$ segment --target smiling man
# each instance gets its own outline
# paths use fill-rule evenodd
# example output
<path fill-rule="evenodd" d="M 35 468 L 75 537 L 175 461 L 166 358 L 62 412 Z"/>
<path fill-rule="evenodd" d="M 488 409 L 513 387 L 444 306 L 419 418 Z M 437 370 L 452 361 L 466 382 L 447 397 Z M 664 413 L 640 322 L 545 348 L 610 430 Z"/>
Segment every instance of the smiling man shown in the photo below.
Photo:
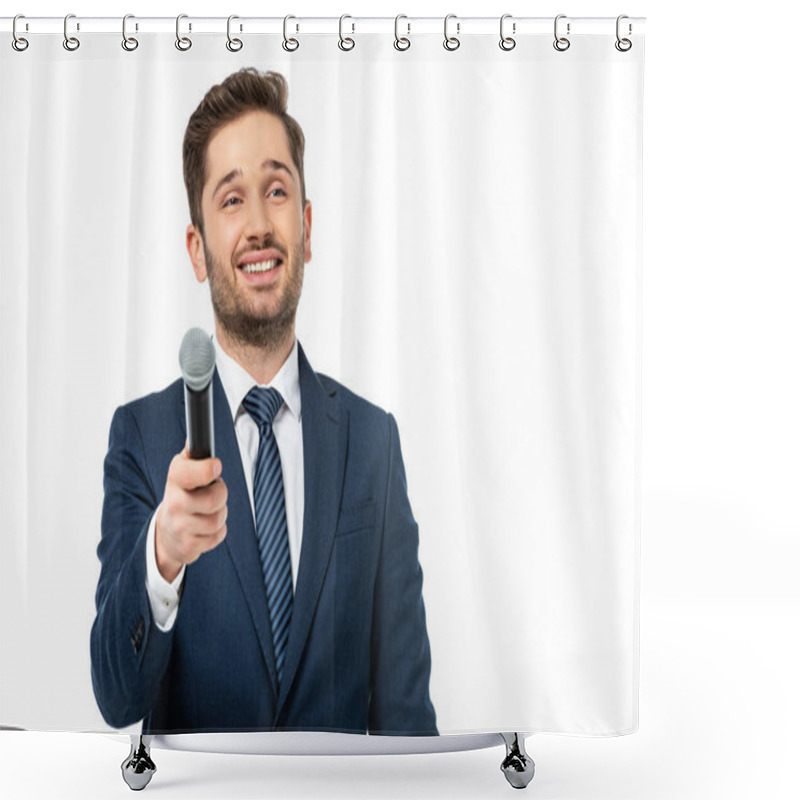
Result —
<path fill-rule="evenodd" d="M 112 421 L 105 467 L 97 614 L 91 636 L 92 678 L 99 709 L 112 728 L 143 721 L 143 733 L 248 730 L 305 730 L 429 735 L 438 732 L 429 693 L 430 664 L 416 526 L 409 503 L 395 419 L 329 378 L 314 372 L 295 336 L 295 318 L 311 248 L 311 203 L 306 199 L 303 166 L 304 134 L 286 110 L 288 89 L 282 75 L 246 69 L 210 89 L 190 119 L 184 138 L 184 172 L 191 217 L 185 240 L 197 280 L 208 280 L 215 320 L 216 371 L 213 384 L 217 459 L 191 460 L 187 455 L 182 382 L 117 409 Z"/>

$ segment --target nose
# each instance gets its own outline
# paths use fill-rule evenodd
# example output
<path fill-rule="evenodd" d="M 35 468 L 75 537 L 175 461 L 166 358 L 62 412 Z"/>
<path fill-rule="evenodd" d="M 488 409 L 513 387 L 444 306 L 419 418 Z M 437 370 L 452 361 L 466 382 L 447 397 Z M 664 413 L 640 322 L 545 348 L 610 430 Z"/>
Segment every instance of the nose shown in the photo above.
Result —
<path fill-rule="evenodd" d="M 247 240 L 260 242 L 273 232 L 273 225 L 267 204 L 263 200 L 263 198 L 256 198 L 248 204 L 248 211 L 244 235 Z"/>

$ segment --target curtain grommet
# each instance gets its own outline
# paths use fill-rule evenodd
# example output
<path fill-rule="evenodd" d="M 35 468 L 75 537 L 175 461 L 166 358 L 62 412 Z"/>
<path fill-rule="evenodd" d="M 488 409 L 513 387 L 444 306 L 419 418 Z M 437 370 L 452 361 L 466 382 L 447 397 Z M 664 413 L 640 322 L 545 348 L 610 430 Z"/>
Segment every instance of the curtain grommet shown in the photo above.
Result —
<path fill-rule="evenodd" d="M 556 50 L 560 52 L 564 52 L 569 49 L 571 43 L 569 39 L 564 36 L 559 36 L 559 21 L 568 17 L 564 14 L 560 14 L 555 17 L 554 24 L 554 41 L 553 45 Z M 567 21 L 566 30 L 567 37 L 570 33 L 570 23 Z"/>
<path fill-rule="evenodd" d="M 402 19 L 407 19 L 407 15 L 401 14 L 396 17 L 394 31 L 395 35 L 394 46 L 396 50 L 403 52 L 409 49 L 411 45 L 411 42 L 408 36 L 402 37 L 399 34 L 399 21 Z M 407 23 L 408 33 L 410 35 L 410 23 Z"/>
<path fill-rule="evenodd" d="M 139 45 L 138 39 L 127 35 L 127 21 L 135 16 L 131 14 L 127 14 L 123 17 L 122 28 L 122 40 L 121 44 L 122 48 L 128 52 L 135 51 Z M 136 25 L 136 29 L 138 30 L 138 25 Z"/>
<path fill-rule="evenodd" d="M 500 20 L 500 38 L 499 47 L 506 52 L 513 50 L 516 45 L 516 40 L 510 36 L 506 36 L 504 29 L 505 20 L 513 18 L 511 14 L 503 14 Z M 512 33 L 516 33 L 516 27 L 515 23 L 512 23 Z"/>
<path fill-rule="evenodd" d="M 180 29 L 180 23 L 182 19 L 188 18 L 188 14 L 179 14 L 176 19 L 176 40 L 175 45 L 178 50 L 184 52 L 191 48 L 192 44 L 192 40 L 188 37 L 181 34 Z M 191 32 L 191 24 L 189 24 L 189 29 Z"/>
<path fill-rule="evenodd" d="M 344 37 L 343 32 L 343 24 L 345 19 L 352 19 L 351 15 L 345 14 L 339 18 L 339 40 L 338 45 L 339 49 L 345 52 L 348 52 L 354 49 L 355 45 L 354 39 L 350 37 Z M 352 27 L 352 32 L 355 32 L 355 25 L 353 22 Z"/>
<path fill-rule="evenodd" d="M 18 35 L 17 30 L 17 23 L 19 19 L 25 19 L 25 15 L 18 14 L 13 18 L 12 29 L 12 46 L 15 51 L 19 52 L 23 52 L 28 48 L 29 44 L 27 39 Z"/>
<path fill-rule="evenodd" d="M 64 38 L 63 45 L 64 49 L 72 52 L 78 49 L 80 45 L 80 40 L 76 37 L 69 35 L 68 28 L 68 20 L 76 18 L 75 14 L 70 13 L 65 16 L 64 21 Z M 78 22 L 76 24 L 76 30 L 80 30 Z"/>
<path fill-rule="evenodd" d="M 243 46 L 242 40 L 231 36 L 231 24 L 234 19 L 239 19 L 238 15 L 232 15 L 228 17 L 227 24 L 227 35 L 226 48 L 231 52 L 239 52 Z"/>
<path fill-rule="evenodd" d="M 297 18 L 291 14 L 284 17 L 283 28 L 283 39 L 282 46 L 285 51 L 290 52 L 294 52 L 299 48 L 300 44 L 298 39 L 293 37 L 288 37 L 288 24 L 289 20 L 293 20 Z"/>
<path fill-rule="evenodd" d="M 455 14 L 448 14 L 444 20 L 444 38 L 443 45 L 445 49 L 451 52 L 457 50 L 460 46 L 460 40 L 455 36 L 449 36 L 448 29 L 449 20 L 457 18 Z M 460 33 L 460 23 L 457 22 L 456 27 L 456 34 Z"/>

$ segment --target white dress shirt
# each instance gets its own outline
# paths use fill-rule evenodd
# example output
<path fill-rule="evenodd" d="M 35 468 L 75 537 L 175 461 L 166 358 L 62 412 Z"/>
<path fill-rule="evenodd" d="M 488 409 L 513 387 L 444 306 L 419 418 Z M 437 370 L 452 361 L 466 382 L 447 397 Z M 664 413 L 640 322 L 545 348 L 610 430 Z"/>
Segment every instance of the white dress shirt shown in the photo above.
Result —
<path fill-rule="evenodd" d="M 284 401 L 273 422 L 273 429 L 281 460 L 293 585 L 296 586 L 302 541 L 304 506 L 304 470 L 299 373 L 298 344 L 296 338 L 291 353 L 269 385 L 279 391 Z M 255 522 L 253 495 L 253 483 L 259 443 L 259 428 L 242 406 L 242 401 L 256 383 L 246 370 L 224 351 L 214 336 L 217 371 L 231 411 L 251 508 Z M 148 529 L 146 564 L 146 586 L 154 619 L 158 628 L 165 632 L 171 629 L 176 619 L 180 592 L 185 572 L 185 565 L 173 582 L 167 582 L 158 570 L 155 552 L 155 520 L 158 512 L 156 508 Z M 226 466 L 223 462 L 222 478 L 224 481 Z"/>

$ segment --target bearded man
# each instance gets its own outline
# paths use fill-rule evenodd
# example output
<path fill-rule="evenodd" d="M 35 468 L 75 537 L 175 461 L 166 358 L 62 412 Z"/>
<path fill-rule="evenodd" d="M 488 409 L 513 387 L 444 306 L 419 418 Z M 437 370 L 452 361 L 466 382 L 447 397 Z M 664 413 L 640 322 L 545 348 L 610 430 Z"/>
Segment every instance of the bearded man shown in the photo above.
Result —
<path fill-rule="evenodd" d="M 92 680 L 98 705 L 108 725 L 119 729 L 143 719 L 143 732 L 304 730 L 416 735 L 437 733 L 429 689 L 431 661 L 423 601 L 417 527 L 410 507 L 396 423 L 391 416 L 329 378 L 314 372 L 294 334 L 305 264 L 311 259 L 311 204 L 306 197 L 303 166 L 304 134 L 287 110 L 288 87 L 282 75 L 245 68 L 210 89 L 188 122 L 183 145 L 184 174 L 191 218 L 185 241 L 197 280 L 208 280 L 215 322 L 216 371 L 212 383 L 217 458 L 188 458 L 182 381 L 121 407 L 114 413 L 104 467 L 104 499 L 96 618 L 91 633 Z"/>

